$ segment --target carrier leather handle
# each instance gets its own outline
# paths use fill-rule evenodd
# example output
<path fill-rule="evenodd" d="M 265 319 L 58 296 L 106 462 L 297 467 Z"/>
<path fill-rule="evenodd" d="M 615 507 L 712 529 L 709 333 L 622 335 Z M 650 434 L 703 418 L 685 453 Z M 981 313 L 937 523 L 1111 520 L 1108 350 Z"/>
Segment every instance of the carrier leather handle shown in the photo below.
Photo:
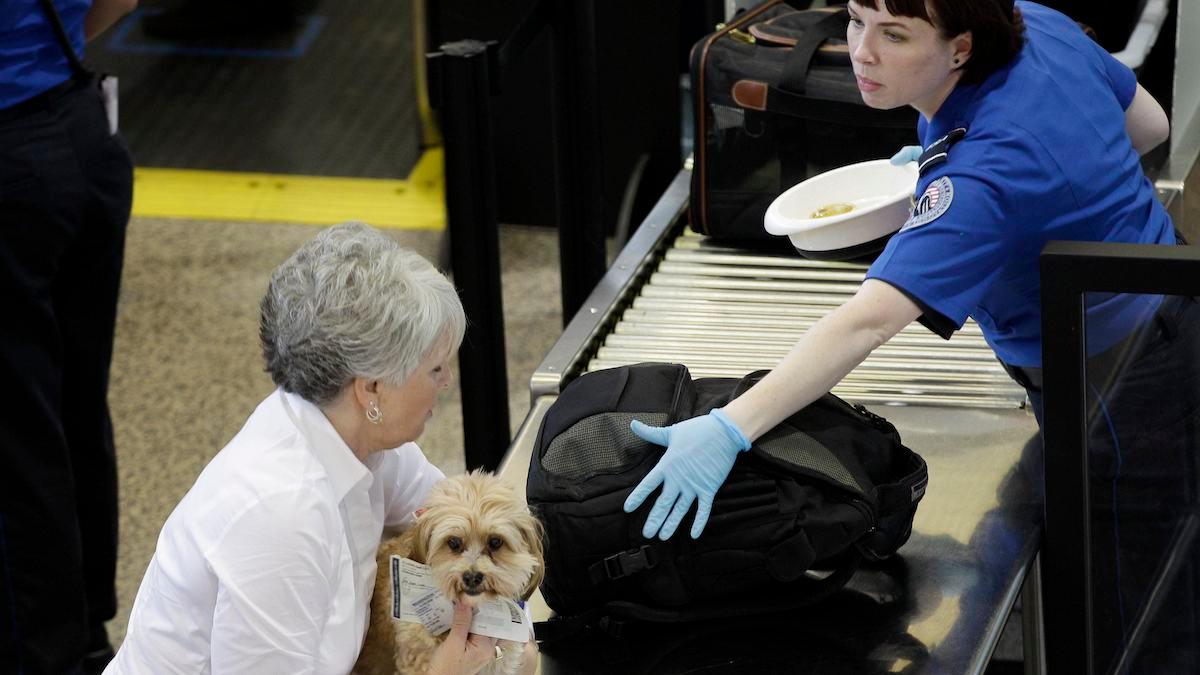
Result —
<path fill-rule="evenodd" d="M 806 91 L 806 80 L 808 71 L 820 45 L 828 39 L 845 35 L 849 15 L 845 8 L 840 8 L 819 20 L 797 40 L 784 65 L 781 78 L 777 86 L 787 91 L 803 95 Z"/>

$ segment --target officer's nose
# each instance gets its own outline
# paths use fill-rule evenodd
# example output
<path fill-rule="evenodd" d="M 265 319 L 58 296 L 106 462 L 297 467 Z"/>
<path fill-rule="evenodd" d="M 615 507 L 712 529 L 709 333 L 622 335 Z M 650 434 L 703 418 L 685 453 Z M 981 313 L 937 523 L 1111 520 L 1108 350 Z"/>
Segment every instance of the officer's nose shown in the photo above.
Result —
<path fill-rule="evenodd" d="M 874 52 L 869 43 L 868 36 L 859 36 L 855 43 L 851 43 L 851 57 L 854 62 L 866 64 L 872 64 L 877 62 Z"/>

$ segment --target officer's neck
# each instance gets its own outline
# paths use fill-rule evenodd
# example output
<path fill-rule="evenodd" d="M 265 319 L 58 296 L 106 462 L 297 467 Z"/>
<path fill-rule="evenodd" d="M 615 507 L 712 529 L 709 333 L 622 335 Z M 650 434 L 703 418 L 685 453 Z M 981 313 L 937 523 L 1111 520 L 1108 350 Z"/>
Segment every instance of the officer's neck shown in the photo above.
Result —
<path fill-rule="evenodd" d="M 922 115 L 927 123 L 932 121 L 937 112 L 957 86 L 963 74 L 960 70 L 953 70 L 948 75 L 944 82 L 927 96 L 919 100 L 913 101 L 910 105 Z"/>

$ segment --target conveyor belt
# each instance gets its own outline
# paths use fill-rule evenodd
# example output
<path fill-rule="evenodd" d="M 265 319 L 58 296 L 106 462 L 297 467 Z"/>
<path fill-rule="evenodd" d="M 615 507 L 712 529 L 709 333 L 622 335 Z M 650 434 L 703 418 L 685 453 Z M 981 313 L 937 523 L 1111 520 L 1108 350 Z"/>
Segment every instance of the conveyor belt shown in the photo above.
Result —
<path fill-rule="evenodd" d="M 845 302 L 860 287 L 867 266 L 861 264 L 809 260 L 792 253 L 731 248 L 690 231 L 684 223 L 690 173 L 681 170 L 531 378 L 531 400 L 557 392 L 581 372 L 646 361 L 666 361 L 686 364 L 694 377 L 737 377 L 776 365 L 807 328 L 826 313 Z M 1006 375 L 974 322 L 970 321 L 947 342 L 916 323 L 906 328 L 852 371 L 833 391 L 847 400 L 877 405 L 913 405 L 1015 410 L 1025 406 L 1025 392 Z"/>
<path fill-rule="evenodd" d="M 587 365 L 587 371 L 646 361 L 684 362 L 695 377 L 740 376 L 755 370 L 772 368 L 815 321 L 850 297 L 862 283 L 866 265 L 808 260 L 795 255 L 746 254 L 684 229 L 675 238 Z M 979 327 L 972 320 L 948 342 L 913 323 L 863 362 L 833 390 L 841 397 L 864 403 L 900 405 L 931 405 L 982 408 L 1021 408 L 1026 393 L 1008 377 L 981 336 Z"/>

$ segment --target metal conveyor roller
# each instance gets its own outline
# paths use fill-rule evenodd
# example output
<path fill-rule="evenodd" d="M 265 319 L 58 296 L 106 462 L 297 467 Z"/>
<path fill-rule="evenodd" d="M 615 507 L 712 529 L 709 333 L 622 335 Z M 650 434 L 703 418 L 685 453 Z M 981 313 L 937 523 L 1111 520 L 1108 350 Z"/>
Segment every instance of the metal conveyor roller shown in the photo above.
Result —
<path fill-rule="evenodd" d="M 774 366 L 813 322 L 850 297 L 864 280 L 865 264 L 808 260 L 795 255 L 749 254 L 724 247 L 686 229 L 676 237 L 630 305 L 623 312 L 586 367 L 588 371 L 646 361 L 669 361 L 687 364 L 694 377 L 734 376 Z M 932 405 L 981 408 L 1020 408 L 1025 402 L 1025 391 L 1009 378 L 971 320 L 947 342 L 914 323 L 870 356 L 833 390 L 841 397 L 864 403 L 899 405 Z"/>

